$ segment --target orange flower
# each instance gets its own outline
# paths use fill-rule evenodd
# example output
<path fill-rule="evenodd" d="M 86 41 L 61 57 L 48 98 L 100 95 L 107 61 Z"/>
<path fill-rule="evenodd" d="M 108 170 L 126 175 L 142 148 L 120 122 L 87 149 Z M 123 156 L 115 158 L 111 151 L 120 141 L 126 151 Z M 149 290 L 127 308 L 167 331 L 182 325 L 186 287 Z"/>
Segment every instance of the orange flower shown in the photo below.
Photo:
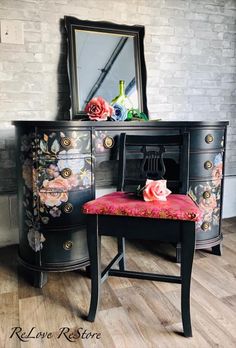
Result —
<path fill-rule="evenodd" d="M 151 180 L 147 179 L 146 183 L 145 188 L 143 191 L 143 197 L 145 201 L 166 201 L 166 197 L 172 192 L 166 187 L 166 180 Z"/>

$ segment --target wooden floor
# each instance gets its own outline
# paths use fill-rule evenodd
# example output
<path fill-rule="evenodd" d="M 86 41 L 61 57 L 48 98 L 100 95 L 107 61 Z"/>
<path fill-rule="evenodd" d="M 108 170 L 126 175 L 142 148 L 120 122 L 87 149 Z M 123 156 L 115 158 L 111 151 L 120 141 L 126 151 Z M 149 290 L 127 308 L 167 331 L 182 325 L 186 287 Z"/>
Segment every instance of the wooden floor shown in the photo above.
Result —
<path fill-rule="evenodd" d="M 236 346 L 236 218 L 224 220 L 223 227 L 224 232 L 223 251 L 223 256 L 216 256 L 207 251 L 196 251 L 194 260 L 191 299 L 193 338 L 183 338 L 180 311 L 180 286 L 176 284 L 114 278 L 110 278 L 102 287 L 102 300 L 96 323 L 90 323 L 83 319 L 87 312 L 90 298 L 90 281 L 83 272 L 50 273 L 47 285 L 42 289 L 33 288 L 26 279 L 23 272 L 18 270 L 16 262 L 17 252 L 17 247 L 13 246 L 0 249 L 0 348 L 75 347 L 125 347 L 129 348 L 136 347 L 174 348 L 193 347 L 199 348 L 216 347 L 228 348 Z M 138 270 L 165 272 L 179 272 L 179 267 L 173 260 L 174 248 L 165 246 L 158 246 L 151 244 L 133 243 L 127 242 L 128 267 Z M 111 239 L 103 238 L 103 263 L 108 262 L 115 251 L 115 245 Z M 20 336 L 25 330 L 25 337 L 34 326 L 31 337 L 27 343 L 20 340 Z M 16 332 L 10 339 L 14 327 L 20 327 L 17 338 Z M 73 336 L 77 329 L 81 336 Z M 58 338 L 61 330 L 65 333 Z M 88 337 L 95 333 L 92 339 Z"/>

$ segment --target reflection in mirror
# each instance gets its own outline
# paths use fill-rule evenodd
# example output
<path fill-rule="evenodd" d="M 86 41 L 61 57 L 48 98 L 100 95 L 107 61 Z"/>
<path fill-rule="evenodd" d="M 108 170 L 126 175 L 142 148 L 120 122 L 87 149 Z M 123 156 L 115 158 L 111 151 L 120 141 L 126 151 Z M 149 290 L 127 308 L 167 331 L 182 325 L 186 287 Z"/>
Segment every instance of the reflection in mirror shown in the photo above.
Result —
<path fill-rule="evenodd" d="M 75 34 L 76 46 L 76 55 L 77 59 L 76 63 L 76 71 L 78 83 L 78 92 L 79 104 L 83 110 L 88 102 L 95 96 L 101 96 L 110 103 L 118 93 L 119 81 L 124 79 L 125 83 L 125 95 L 128 97 L 133 108 L 139 108 L 137 91 L 134 52 L 134 40 L 132 36 L 128 36 L 112 34 L 103 34 L 96 32 L 89 32 L 76 30 Z M 88 57 L 96 57 L 95 59 L 88 60 Z"/>
<path fill-rule="evenodd" d="M 119 93 L 119 81 L 123 80 L 125 84 L 125 93 L 132 108 L 145 112 L 147 115 L 146 98 L 146 73 L 143 48 L 144 26 L 131 26 L 102 22 L 83 21 L 75 18 L 66 16 L 65 21 L 68 37 L 68 63 L 71 92 L 72 110 L 71 118 L 75 118 L 84 111 L 86 104 L 94 97 L 101 96 L 110 104 Z"/>

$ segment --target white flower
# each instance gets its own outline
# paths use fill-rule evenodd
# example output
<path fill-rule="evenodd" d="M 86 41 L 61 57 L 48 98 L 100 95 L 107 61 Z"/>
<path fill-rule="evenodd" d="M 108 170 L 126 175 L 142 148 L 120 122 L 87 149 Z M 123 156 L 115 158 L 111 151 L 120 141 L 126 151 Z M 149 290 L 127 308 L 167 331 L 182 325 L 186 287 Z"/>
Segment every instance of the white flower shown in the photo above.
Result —
<path fill-rule="evenodd" d="M 41 250 L 43 248 L 43 244 L 42 243 L 46 240 L 42 233 L 39 232 L 33 228 L 31 228 L 28 233 L 27 236 L 30 247 L 36 252 Z"/>

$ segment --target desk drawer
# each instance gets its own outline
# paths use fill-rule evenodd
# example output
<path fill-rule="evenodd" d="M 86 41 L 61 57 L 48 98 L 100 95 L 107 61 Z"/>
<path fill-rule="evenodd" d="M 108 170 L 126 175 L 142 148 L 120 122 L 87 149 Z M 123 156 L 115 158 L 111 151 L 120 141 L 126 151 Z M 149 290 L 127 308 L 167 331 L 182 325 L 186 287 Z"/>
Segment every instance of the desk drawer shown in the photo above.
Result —
<path fill-rule="evenodd" d="M 217 236 L 219 230 L 219 226 L 221 206 L 221 180 L 216 181 L 212 181 L 190 181 L 189 194 L 195 202 L 197 202 L 202 213 L 202 220 L 196 223 L 196 231 L 198 232 L 197 239 L 201 238 L 201 235 L 208 233 L 212 237 Z"/>
<path fill-rule="evenodd" d="M 108 129 L 102 130 L 96 130 L 95 133 L 95 153 L 98 154 L 104 154 L 107 158 L 107 154 L 111 153 L 111 150 L 117 150 L 119 145 L 119 137 L 122 132 L 131 135 L 166 135 L 166 134 L 170 135 L 179 134 L 179 130 L 168 130 L 168 132 L 164 129 L 153 128 L 149 128 L 147 129 L 143 129 L 136 131 L 138 130 L 127 129 L 121 130 L 123 129 L 112 130 Z"/>
<path fill-rule="evenodd" d="M 190 146 L 191 150 L 200 149 L 204 149 L 208 150 L 215 149 L 219 149 L 224 147 L 224 130 L 222 129 L 190 129 Z"/>
<path fill-rule="evenodd" d="M 222 177 L 222 153 L 215 152 L 213 153 L 192 153 L 190 156 L 190 180 L 196 178 L 202 178 L 200 177 L 211 178 L 212 180 L 216 180 L 220 177 Z"/>
<path fill-rule="evenodd" d="M 74 231 L 73 230 L 57 231 L 59 232 L 52 231 L 48 231 L 43 233 L 45 240 L 43 243 L 43 247 L 41 250 L 41 260 L 43 266 L 51 266 L 66 262 L 81 261 L 88 259 L 87 238 L 86 229 L 82 227 Z M 63 266 L 67 266 L 64 263 Z"/>
<path fill-rule="evenodd" d="M 43 229 L 58 229 L 67 228 L 71 226 L 75 226 L 79 224 L 84 223 L 85 217 L 81 212 L 81 208 L 84 203 L 94 198 L 93 186 L 89 189 L 82 190 L 66 192 L 39 192 L 39 211 L 38 213 L 39 221 Z"/>
<path fill-rule="evenodd" d="M 91 153 L 91 131 L 77 131 L 64 129 L 60 131 L 56 129 L 54 130 L 40 130 L 37 134 L 37 139 L 36 137 L 37 145 L 37 155 L 49 156 L 66 155 L 67 151 L 70 154 L 81 153 L 79 154 L 87 153 Z"/>

